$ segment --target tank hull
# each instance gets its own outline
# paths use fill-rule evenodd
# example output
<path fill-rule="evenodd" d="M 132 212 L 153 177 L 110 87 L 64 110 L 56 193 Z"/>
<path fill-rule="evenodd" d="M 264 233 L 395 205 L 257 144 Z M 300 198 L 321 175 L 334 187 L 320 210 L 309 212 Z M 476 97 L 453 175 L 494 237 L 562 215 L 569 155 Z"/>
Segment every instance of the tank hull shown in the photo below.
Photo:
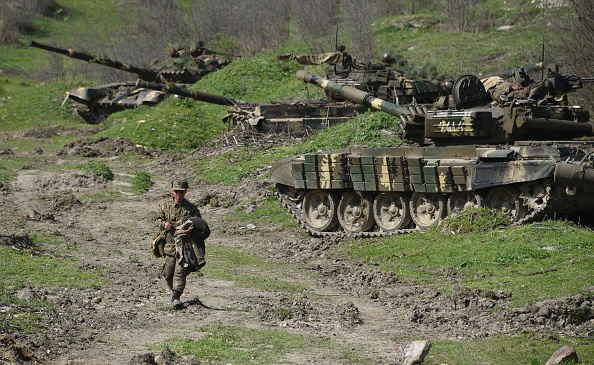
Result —
<path fill-rule="evenodd" d="M 262 133 L 289 134 L 295 136 L 302 136 L 314 131 L 343 123 L 368 110 L 367 107 L 349 102 L 336 102 L 324 100 L 317 100 L 304 99 L 298 100 L 277 101 L 269 103 L 259 103 L 251 105 L 242 105 L 230 109 L 224 121 L 235 125 L 245 123 Z"/>
<path fill-rule="evenodd" d="M 279 161 L 271 170 L 271 178 L 277 182 L 277 189 L 282 200 L 312 235 L 325 235 L 340 232 L 369 236 L 424 230 L 436 224 L 449 214 L 469 208 L 487 207 L 501 210 L 508 215 L 510 223 L 518 224 L 541 219 L 566 217 L 575 212 L 594 210 L 594 167 L 582 159 L 594 150 L 594 142 L 523 142 L 508 146 L 471 146 L 425 147 L 407 146 L 384 148 L 358 148 L 307 154 Z"/>

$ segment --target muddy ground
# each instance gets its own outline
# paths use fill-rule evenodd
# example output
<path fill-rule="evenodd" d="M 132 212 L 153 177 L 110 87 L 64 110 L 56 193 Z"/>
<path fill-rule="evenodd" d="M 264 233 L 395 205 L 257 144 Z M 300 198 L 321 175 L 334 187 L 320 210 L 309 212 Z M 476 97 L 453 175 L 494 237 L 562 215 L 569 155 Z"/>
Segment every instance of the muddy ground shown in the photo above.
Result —
<path fill-rule="evenodd" d="M 44 314 L 51 319 L 38 334 L 23 334 L 7 326 L 7 321 L 19 311 L 15 305 L 1 305 L 0 317 L 4 334 L 0 334 L 0 363 L 77 364 L 152 364 L 158 352 L 153 345 L 171 337 L 199 338 L 197 328 L 216 324 L 274 329 L 318 336 L 340 344 L 376 364 L 396 364 L 394 350 L 398 344 L 417 339 L 463 339 L 532 331 L 543 336 L 562 334 L 590 335 L 585 327 L 572 325 L 572 310 L 580 307 L 591 313 L 593 296 L 564 298 L 518 309 L 505 309 L 510 296 L 506 293 L 481 293 L 456 286 L 450 295 L 433 288 L 403 283 L 398 277 L 327 253 L 328 248 L 342 243 L 342 239 L 309 237 L 297 228 L 280 229 L 274 225 L 258 225 L 253 229 L 222 220 L 226 215 L 270 194 L 271 182 L 260 179 L 247 180 L 233 187 L 200 183 L 188 173 L 192 186 L 186 197 L 198 203 L 213 232 L 206 244 L 248 249 L 270 261 L 293 264 L 296 269 L 282 279 L 304 282 L 311 290 L 296 295 L 241 287 L 209 276 L 208 264 L 202 277 L 192 274 L 182 299 L 187 307 L 182 311 L 168 310 L 170 294 L 159 274 L 161 262 L 148 251 L 154 231 L 152 217 L 158 202 L 169 196 L 169 178 L 190 160 L 218 152 L 212 148 L 182 157 L 141 149 L 123 140 L 105 140 L 97 143 L 81 140 L 67 146 L 58 153 L 46 154 L 39 150 L 31 151 L 38 160 L 20 171 L 15 181 L 0 187 L 1 235 L 3 244 L 42 255 L 45 249 L 33 247 L 25 238 L 32 233 L 41 232 L 60 238 L 72 249 L 60 254 L 78 260 L 83 268 L 101 271 L 106 283 L 101 289 L 76 290 L 67 288 L 49 289 L 31 285 L 14 293 L 21 299 L 42 299 L 52 302 L 55 309 Z M 109 164 L 123 166 L 119 161 L 126 152 L 142 153 L 145 162 L 142 168 L 152 174 L 155 184 L 148 193 L 138 196 L 129 193 L 127 169 L 115 168 L 116 179 L 108 181 L 75 170 L 49 171 L 43 168 L 48 164 L 70 164 L 72 158 L 83 156 L 102 158 Z M 339 353 L 329 351 L 288 353 L 283 364 L 339 364 Z M 79 198 L 106 189 L 121 191 L 125 199 L 111 202 L 81 202 Z M 176 363 L 218 364 L 208 359 L 189 359 L 174 355 Z M 278 308 L 289 309 L 293 315 L 291 319 L 278 318 Z M 213 195 L 226 202 L 211 205 Z M 2 159 L 11 158 L 10 151 L 3 151 Z M 491 311 L 495 305 L 502 310 Z"/>

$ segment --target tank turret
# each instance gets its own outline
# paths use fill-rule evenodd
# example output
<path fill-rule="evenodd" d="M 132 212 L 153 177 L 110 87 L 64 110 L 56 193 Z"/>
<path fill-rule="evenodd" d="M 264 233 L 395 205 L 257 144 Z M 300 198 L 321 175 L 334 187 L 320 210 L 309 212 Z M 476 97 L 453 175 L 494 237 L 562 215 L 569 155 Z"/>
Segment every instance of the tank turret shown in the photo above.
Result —
<path fill-rule="evenodd" d="M 298 79 L 317 86 L 353 102 L 363 105 L 400 117 L 403 137 L 420 144 L 447 145 L 453 144 L 484 143 L 500 144 L 523 140 L 544 140 L 552 138 L 574 138 L 594 135 L 594 126 L 589 117 L 589 113 L 578 106 L 561 105 L 553 98 L 538 100 L 522 99 L 506 100 L 501 103 L 495 102 L 485 88 L 481 80 L 471 75 L 462 76 L 454 84 L 447 110 L 435 102 L 431 108 L 415 106 L 405 107 L 377 98 L 370 94 L 348 86 L 344 86 L 301 70 L 295 75 Z M 588 78 L 575 78 L 574 83 L 558 81 L 559 87 L 555 88 L 551 87 L 549 92 L 558 95 L 561 88 L 565 92 L 579 83 L 583 83 Z M 565 78 L 559 80 L 574 80 Z"/>
<path fill-rule="evenodd" d="M 299 64 L 308 65 L 330 64 L 334 66 L 334 73 L 327 78 L 341 86 L 350 86 L 369 93 L 376 97 L 398 104 L 423 103 L 433 103 L 443 92 L 440 82 L 417 77 L 410 77 L 403 71 L 393 67 L 396 61 L 391 55 L 385 53 L 380 64 L 366 60 L 355 60 L 343 49 L 335 52 L 316 54 L 308 54 L 296 55 L 291 53 L 276 56 L 280 60 L 296 60 Z M 345 100 L 341 96 L 326 90 L 326 96 L 328 100 L 335 101 Z M 406 61 L 399 61 L 396 66 L 406 66 Z"/>
<path fill-rule="evenodd" d="M 448 109 L 440 109 L 445 103 L 438 102 L 427 108 L 404 107 L 381 100 L 367 93 L 299 71 L 297 77 L 353 101 L 400 117 L 403 121 L 403 131 L 407 133 L 409 120 L 422 129 L 423 143 L 377 148 L 354 148 L 310 153 L 281 160 L 272 166 L 270 174 L 282 202 L 311 235 L 322 236 L 344 233 L 361 236 L 373 236 L 429 229 L 449 214 L 472 208 L 486 207 L 502 211 L 513 225 L 544 219 L 565 217 L 594 211 L 594 140 L 568 140 L 574 137 L 592 136 L 594 132 L 588 113 L 579 107 L 559 103 L 556 89 L 549 85 L 543 90 L 539 83 L 522 94 L 511 93 L 495 96 L 492 87 L 504 85 L 498 82 L 486 89 L 482 81 L 473 76 L 466 75 L 457 80 L 448 99 Z M 528 97 L 538 87 L 542 97 L 535 101 Z"/>

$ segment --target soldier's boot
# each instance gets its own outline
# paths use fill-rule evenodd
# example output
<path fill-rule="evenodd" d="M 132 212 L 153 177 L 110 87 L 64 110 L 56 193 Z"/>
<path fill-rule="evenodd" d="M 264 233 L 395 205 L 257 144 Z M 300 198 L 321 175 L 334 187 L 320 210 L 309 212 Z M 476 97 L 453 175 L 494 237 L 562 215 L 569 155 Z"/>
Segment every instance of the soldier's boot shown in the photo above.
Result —
<path fill-rule="evenodd" d="M 183 304 L 180 299 L 180 297 L 182 293 L 176 290 L 173 290 L 172 293 L 172 303 L 171 301 L 172 306 L 176 309 L 181 309 L 183 308 Z"/>

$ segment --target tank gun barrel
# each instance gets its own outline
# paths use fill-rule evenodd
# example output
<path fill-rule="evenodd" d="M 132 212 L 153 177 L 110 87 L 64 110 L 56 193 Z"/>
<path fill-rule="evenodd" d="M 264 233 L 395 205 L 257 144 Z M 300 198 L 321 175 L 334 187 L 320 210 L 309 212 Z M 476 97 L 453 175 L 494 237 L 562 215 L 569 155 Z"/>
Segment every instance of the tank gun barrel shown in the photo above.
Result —
<path fill-rule="evenodd" d="M 122 70 L 128 72 L 136 74 L 142 79 L 147 80 L 157 80 L 159 76 L 159 73 L 150 69 L 142 68 L 125 64 L 121 62 L 112 60 L 101 56 L 97 56 L 87 53 L 76 51 L 72 49 L 64 49 L 45 44 L 39 43 L 31 40 L 28 45 L 34 47 L 42 49 L 51 52 L 57 53 L 76 59 L 88 62 L 102 65 Z"/>
<path fill-rule="evenodd" d="M 339 95 L 346 99 L 358 104 L 364 105 L 371 108 L 382 111 L 395 116 L 407 115 L 411 113 L 409 109 L 373 96 L 372 94 L 347 86 L 340 85 L 334 82 L 316 76 L 303 70 L 299 70 L 296 74 L 296 77 L 304 82 L 312 84 L 325 90 Z"/>
<path fill-rule="evenodd" d="M 214 104 L 230 106 L 238 104 L 235 100 L 225 97 L 225 96 L 196 91 L 185 88 L 173 83 L 162 84 L 153 82 L 149 82 L 138 80 L 135 86 L 155 90 L 186 97 L 196 100 Z"/>

